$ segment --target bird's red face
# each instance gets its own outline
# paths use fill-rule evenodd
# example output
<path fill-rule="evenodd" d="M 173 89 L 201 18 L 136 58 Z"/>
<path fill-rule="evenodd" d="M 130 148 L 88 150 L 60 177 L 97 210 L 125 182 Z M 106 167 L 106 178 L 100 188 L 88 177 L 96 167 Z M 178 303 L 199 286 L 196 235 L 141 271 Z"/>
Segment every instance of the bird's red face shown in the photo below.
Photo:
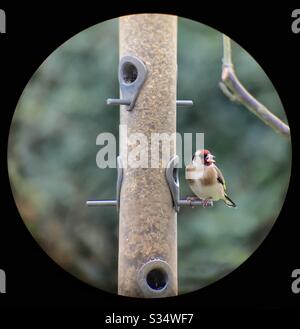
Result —
<path fill-rule="evenodd" d="M 214 157 L 215 156 L 211 154 L 209 150 L 205 149 L 201 150 L 197 150 L 193 156 L 193 160 L 196 158 L 194 157 L 199 157 L 204 165 L 208 166 L 215 162 Z"/>

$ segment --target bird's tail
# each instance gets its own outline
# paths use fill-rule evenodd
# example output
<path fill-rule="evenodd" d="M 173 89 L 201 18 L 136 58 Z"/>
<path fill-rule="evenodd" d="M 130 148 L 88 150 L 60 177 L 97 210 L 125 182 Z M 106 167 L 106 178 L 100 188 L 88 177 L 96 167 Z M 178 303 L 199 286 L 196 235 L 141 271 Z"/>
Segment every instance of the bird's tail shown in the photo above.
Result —
<path fill-rule="evenodd" d="M 233 200 L 230 199 L 227 194 L 224 195 L 225 197 L 223 200 L 225 204 L 229 207 L 235 208 L 237 207 L 235 203 L 234 204 Z"/>

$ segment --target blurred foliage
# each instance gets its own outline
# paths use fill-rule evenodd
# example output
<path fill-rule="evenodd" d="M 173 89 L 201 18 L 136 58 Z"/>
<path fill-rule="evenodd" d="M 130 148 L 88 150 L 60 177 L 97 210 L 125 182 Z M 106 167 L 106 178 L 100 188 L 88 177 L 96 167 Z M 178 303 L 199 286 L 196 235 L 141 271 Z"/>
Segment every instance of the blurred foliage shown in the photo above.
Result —
<path fill-rule="evenodd" d="M 33 76 L 25 89 L 19 102 L 13 119 L 10 133 L 8 159 L 10 180 L 17 206 L 27 227 L 43 248 L 56 262 L 79 278 L 105 290 L 117 292 L 118 215 L 114 208 L 89 208 L 85 206 L 86 199 L 102 199 L 115 197 L 116 169 L 99 169 L 96 165 L 96 154 L 100 147 L 96 145 L 96 135 L 105 131 L 118 135 L 119 110 L 105 105 L 106 98 L 118 96 L 118 20 L 110 20 L 87 29 L 69 40 L 50 55 Z M 178 217 L 178 257 L 180 293 L 196 290 L 222 277 L 245 261 L 259 245 L 269 231 L 281 209 L 289 182 L 291 161 L 291 147 L 289 142 L 273 132 L 246 109 L 229 101 L 218 88 L 221 71 L 222 41 L 220 33 L 208 27 L 186 19 L 179 19 L 178 36 L 178 99 L 194 99 L 194 109 L 178 109 L 178 132 L 205 132 L 205 146 L 214 153 L 227 181 L 228 192 L 238 205 L 236 210 L 227 208 L 222 202 L 216 202 L 212 209 L 182 208 Z M 258 99 L 286 122 L 286 118 L 279 98 L 270 81 L 258 64 L 240 46 L 233 44 L 235 66 L 240 79 Z M 182 195 L 191 195 L 181 169 L 180 176 Z"/>

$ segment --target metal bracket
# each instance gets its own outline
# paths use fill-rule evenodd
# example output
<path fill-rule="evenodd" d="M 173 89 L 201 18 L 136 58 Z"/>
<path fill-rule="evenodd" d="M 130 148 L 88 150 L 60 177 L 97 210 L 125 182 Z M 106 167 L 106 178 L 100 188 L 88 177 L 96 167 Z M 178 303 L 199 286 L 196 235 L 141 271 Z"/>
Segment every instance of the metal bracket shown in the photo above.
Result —
<path fill-rule="evenodd" d="M 167 166 L 165 173 L 168 184 L 171 194 L 175 211 L 179 212 L 181 206 L 202 206 L 204 201 L 200 199 L 196 200 L 180 199 L 179 169 L 178 166 L 179 161 L 179 157 L 176 155 L 172 157 Z M 117 156 L 117 172 L 116 195 L 116 200 L 90 200 L 86 202 L 86 206 L 115 206 L 118 212 L 120 205 L 120 197 L 123 179 L 123 167 L 122 160 L 121 156 Z M 208 206 L 213 206 L 213 201 L 209 202 L 211 203 L 205 204 Z"/>
<path fill-rule="evenodd" d="M 127 105 L 127 111 L 132 111 L 135 105 L 138 96 L 142 88 L 147 77 L 148 72 L 147 68 L 143 62 L 139 58 L 132 56 L 125 56 L 120 60 L 119 67 L 119 73 L 118 75 L 122 98 L 120 99 L 115 99 L 107 98 L 107 105 Z M 193 101 L 189 100 L 177 100 L 175 105 L 182 107 L 189 106 L 193 106 Z"/>
<path fill-rule="evenodd" d="M 120 197 L 123 179 L 123 167 L 122 160 L 121 156 L 118 156 L 117 159 L 117 174 L 116 193 L 116 200 L 91 200 L 86 202 L 86 205 L 89 206 L 116 206 L 117 210 L 118 211 L 120 207 Z"/>
<path fill-rule="evenodd" d="M 148 71 L 146 66 L 141 60 L 136 57 L 132 56 L 125 56 L 120 60 L 119 67 L 119 74 L 118 74 L 121 93 L 121 99 L 107 99 L 107 105 L 126 105 L 128 106 L 127 110 L 130 111 L 134 108 L 137 98 L 144 83 L 147 77 Z"/>
<path fill-rule="evenodd" d="M 180 199 L 180 194 L 179 173 L 179 167 L 178 169 L 179 158 L 176 154 L 175 156 L 171 158 L 167 166 L 166 171 L 166 177 L 171 194 L 175 211 L 179 213 L 180 207 L 181 206 L 202 206 L 204 201 L 200 199 L 196 200 Z M 212 201 L 206 205 L 213 206 L 213 201 Z"/>
<path fill-rule="evenodd" d="M 166 177 L 172 197 L 174 207 L 176 212 L 180 211 L 179 202 L 180 198 L 179 181 L 179 168 L 177 167 L 179 162 L 179 158 L 176 154 L 174 157 L 172 157 L 167 166 L 166 171 Z"/>

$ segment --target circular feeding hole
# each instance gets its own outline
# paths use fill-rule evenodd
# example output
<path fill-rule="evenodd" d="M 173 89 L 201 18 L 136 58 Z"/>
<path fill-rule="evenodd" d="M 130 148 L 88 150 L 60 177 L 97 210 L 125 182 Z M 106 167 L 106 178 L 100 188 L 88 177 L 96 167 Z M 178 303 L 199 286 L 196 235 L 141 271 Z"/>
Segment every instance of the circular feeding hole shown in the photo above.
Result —
<path fill-rule="evenodd" d="M 132 83 L 137 79 L 138 73 L 136 66 L 129 62 L 127 62 L 123 64 L 122 69 L 122 77 L 123 81 L 127 84 L 131 84 Z"/>
<path fill-rule="evenodd" d="M 165 288 L 168 282 L 168 276 L 166 272 L 161 269 L 152 269 L 147 275 L 146 280 L 149 287 L 154 290 L 161 290 Z"/>

